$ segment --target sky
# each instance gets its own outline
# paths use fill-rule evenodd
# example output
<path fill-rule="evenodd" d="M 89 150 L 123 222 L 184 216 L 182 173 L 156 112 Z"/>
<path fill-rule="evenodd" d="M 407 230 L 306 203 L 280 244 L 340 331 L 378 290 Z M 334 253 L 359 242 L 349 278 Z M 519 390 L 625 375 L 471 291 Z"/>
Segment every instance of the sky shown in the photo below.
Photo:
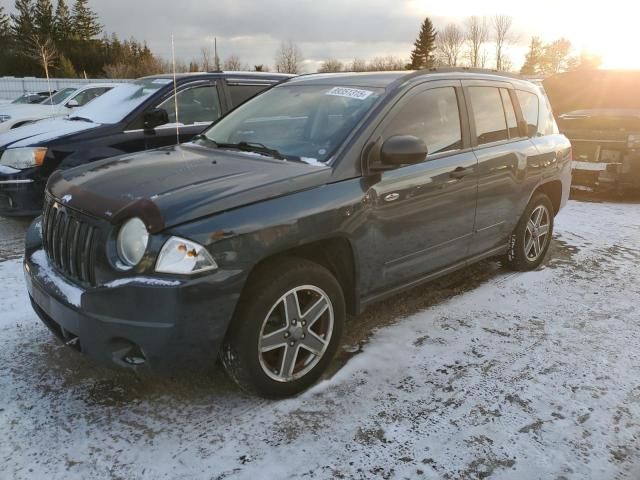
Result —
<path fill-rule="evenodd" d="M 212 45 L 213 37 L 217 38 L 219 52 L 222 59 L 234 53 L 247 65 L 264 64 L 273 65 L 276 50 L 282 41 L 292 40 L 300 46 L 305 58 L 305 70 L 313 73 L 324 59 L 333 58 L 349 63 L 355 57 L 367 59 L 377 56 L 393 55 L 407 60 L 424 16 L 429 16 L 438 29 L 450 22 L 461 24 L 470 15 L 490 16 L 504 14 L 512 16 L 514 21 L 511 42 L 508 53 L 516 70 L 521 66 L 531 35 L 537 35 L 547 42 L 564 36 L 572 41 L 576 55 L 585 50 L 604 56 L 604 68 L 640 68 L 640 56 L 630 50 L 634 42 L 631 36 L 638 28 L 640 7 L 628 0 L 585 1 L 567 0 L 537 0 L 530 2 L 460 0 L 445 2 L 429 0 L 110 0 L 90 0 L 90 5 L 98 13 L 106 31 L 116 33 L 123 38 L 134 37 L 148 42 L 154 52 L 167 59 L 171 57 L 171 34 L 175 37 L 176 56 L 185 61 L 199 58 L 201 47 Z M 0 4 L 10 11 L 14 0 L 0 0 Z"/>

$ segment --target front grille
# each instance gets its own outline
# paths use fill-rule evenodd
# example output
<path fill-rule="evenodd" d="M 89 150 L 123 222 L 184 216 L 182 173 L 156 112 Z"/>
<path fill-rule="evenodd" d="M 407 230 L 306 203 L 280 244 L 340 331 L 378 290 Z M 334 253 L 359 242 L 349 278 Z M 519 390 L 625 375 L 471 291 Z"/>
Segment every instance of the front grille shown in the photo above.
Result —
<path fill-rule="evenodd" d="M 94 266 L 96 237 L 96 228 L 85 221 L 73 211 L 64 207 L 47 196 L 43 210 L 42 227 L 43 246 L 50 262 L 63 275 L 81 284 L 95 286 Z"/>

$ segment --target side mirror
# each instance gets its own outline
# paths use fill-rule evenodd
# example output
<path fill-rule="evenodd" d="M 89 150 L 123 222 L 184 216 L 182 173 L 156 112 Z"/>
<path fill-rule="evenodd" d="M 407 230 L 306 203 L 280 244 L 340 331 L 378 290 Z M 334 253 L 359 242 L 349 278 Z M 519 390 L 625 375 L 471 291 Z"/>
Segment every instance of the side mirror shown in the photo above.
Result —
<path fill-rule="evenodd" d="M 383 143 L 380 156 L 381 164 L 392 166 L 406 165 L 420 163 L 424 161 L 428 153 L 426 144 L 423 140 L 417 137 L 409 135 L 399 135 L 390 137 Z"/>
<path fill-rule="evenodd" d="M 80 106 L 77 100 L 75 99 L 71 99 L 71 100 L 67 102 L 66 107 L 69 108 L 76 108 Z"/>
<path fill-rule="evenodd" d="M 168 113 L 165 109 L 157 108 L 147 112 L 143 116 L 143 120 L 144 130 L 149 131 L 153 131 L 157 127 L 169 123 L 169 117 Z"/>

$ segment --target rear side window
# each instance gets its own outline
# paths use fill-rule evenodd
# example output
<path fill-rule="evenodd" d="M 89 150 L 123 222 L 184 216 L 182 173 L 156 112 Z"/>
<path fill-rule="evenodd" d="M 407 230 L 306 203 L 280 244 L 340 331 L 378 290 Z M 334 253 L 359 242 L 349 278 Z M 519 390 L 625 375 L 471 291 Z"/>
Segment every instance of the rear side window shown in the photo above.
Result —
<path fill-rule="evenodd" d="M 412 135 L 422 139 L 427 146 L 429 155 L 437 154 L 462 148 L 462 139 L 459 110 L 455 89 L 451 87 L 444 87 L 424 91 L 411 98 L 408 103 L 404 105 L 386 129 L 384 137 L 388 138 L 395 135 Z"/>
<path fill-rule="evenodd" d="M 508 89 L 502 88 L 501 87 L 500 92 L 503 102 L 503 106 L 507 123 L 509 138 L 516 138 L 520 136 L 518 129 L 517 119 L 514 108 Z"/>
<path fill-rule="evenodd" d="M 475 124 L 477 140 L 478 145 L 490 143 L 509 139 L 509 137 L 503 104 L 499 89 L 492 87 L 469 87 L 470 98 L 473 110 L 473 116 Z"/>
<path fill-rule="evenodd" d="M 253 96 L 269 87 L 271 85 L 234 85 L 232 84 L 228 86 L 231 98 L 232 106 L 234 107 L 242 103 Z"/>
<path fill-rule="evenodd" d="M 557 125 L 553 116 L 550 104 L 545 94 L 541 103 L 540 108 L 538 131 L 538 134 L 543 136 L 557 134 L 559 133 Z"/>
<path fill-rule="evenodd" d="M 536 136 L 538 129 L 539 107 L 538 96 L 532 93 L 519 90 L 516 90 L 516 94 L 521 108 L 524 119 L 527 124 L 528 137 L 532 137 Z"/>

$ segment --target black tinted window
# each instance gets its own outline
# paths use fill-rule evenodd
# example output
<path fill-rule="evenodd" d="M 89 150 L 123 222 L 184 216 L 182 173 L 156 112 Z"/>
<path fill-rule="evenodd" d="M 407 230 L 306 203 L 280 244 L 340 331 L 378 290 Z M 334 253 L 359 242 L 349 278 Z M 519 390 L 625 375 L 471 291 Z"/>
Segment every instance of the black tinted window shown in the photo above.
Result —
<path fill-rule="evenodd" d="M 527 124 L 528 136 L 532 137 L 536 136 L 538 125 L 539 109 L 538 96 L 532 93 L 519 90 L 516 90 L 516 94 L 522 111 L 523 116 Z"/>
<path fill-rule="evenodd" d="M 423 139 L 428 149 L 429 155 L 445 152 L 462 148 L 462 139 L 459 112 L 456 93 L 454 88 L 447 87 L 428 90 L 414 96 L 409 101 L 394 118 L 384 134 L 385 138 L 397 135 L 412 135 Z"/>
<path fill-rule="evenodd" d="M 517 120 L 513 104 L 511 98 L 507 89 L 501 88 L 500 91 L 503 102 L 503 105 L 507 122 L 508 130 L 509 134 L 509 138 L 516 138 L 520 136 L 518 130 Z"/>
<path fill-rule="evenodd" d="M 228 87 L 230 92 L 232 104 L 233 107 L 237 106 L 258 93 L 269 87 L 269 85 L 229 85 Z"/>
<path fill-rule="evenodd" d="M 201 124 L 209 124 L 216 120 L 220 117 L 220 109 L 216 85 L 206 85 L 186 89 L 177 93 L 178 103 L 178 123 L 186 125 Z M 159 106 L 167 111 L 169 118 L 169 123 L 176 123 L 176 107 L 174 97 L 171 97 Z"/>
<path fill-rule="evenodd" d="M 478 144 L 483 144 L 506 140 L 509 138 L 505 116 L 499 89 L 491 87 L 469 87 Z"/>

